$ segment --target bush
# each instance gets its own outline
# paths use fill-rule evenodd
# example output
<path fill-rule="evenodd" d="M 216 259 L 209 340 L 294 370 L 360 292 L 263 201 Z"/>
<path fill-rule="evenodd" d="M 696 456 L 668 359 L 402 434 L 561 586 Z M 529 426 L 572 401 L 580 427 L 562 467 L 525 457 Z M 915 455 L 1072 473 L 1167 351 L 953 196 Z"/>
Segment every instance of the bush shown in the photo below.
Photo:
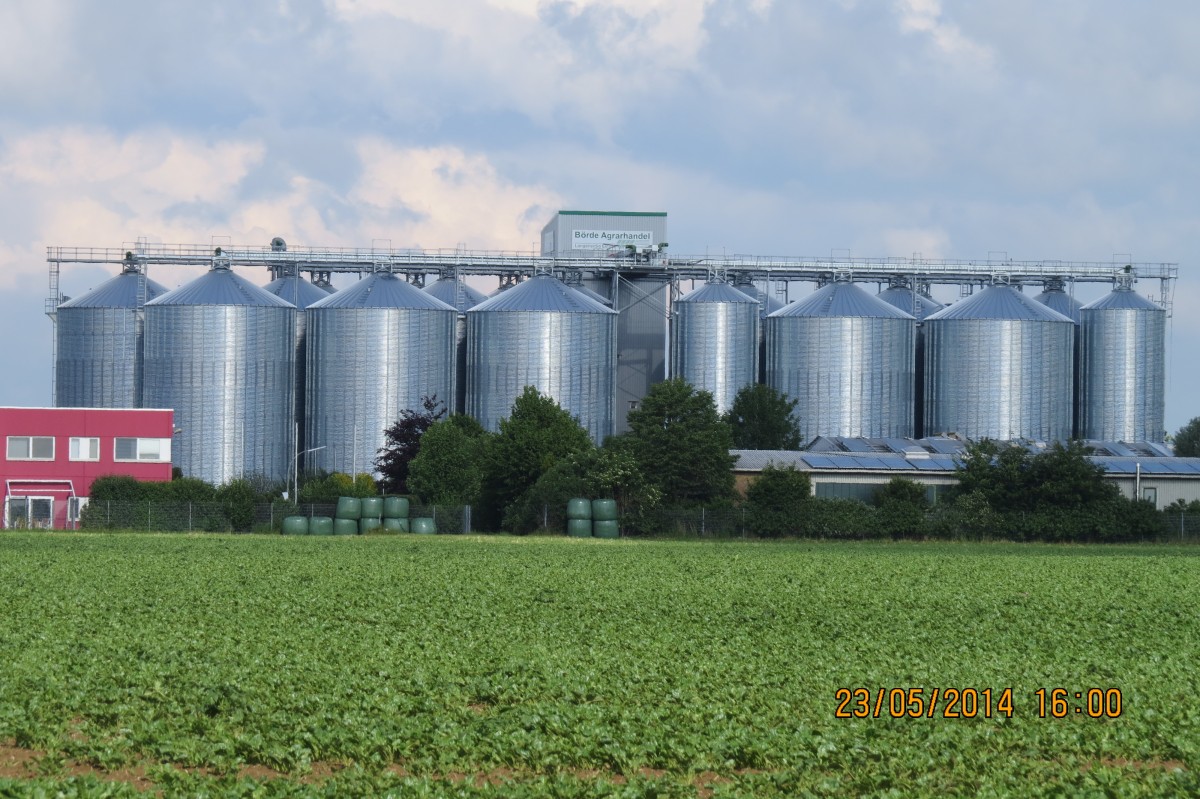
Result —
<path fill-rule="evenodd" d="M 801 532 L 805 537 L 826 538 L 872 538 L 881 535 L 876 509 L 857 500 L 834 498 L 813 498 L 804 509 Z"/>
<path fill-rule="evenodd" d="M 876 492 L 874 503 L 877 509 L 877 521 L 882 534 L 889 534 L 894 538 L 919 538 L 925 534 L 928 505 L 924 487 L 906 478 L 896 477 Z"/>
<path fill-rule="evenodd" d="M 804 518 L 809 505 L 814 501 L 811 496 L 811 482 L 807 473 L 796 470 L 791 464 L 780 468 L 769 464 L 747 488 L 745 505 L 747 525 L 753 534 L 765 537 L 775 537 L 798 534 L 804 529 Z"/>

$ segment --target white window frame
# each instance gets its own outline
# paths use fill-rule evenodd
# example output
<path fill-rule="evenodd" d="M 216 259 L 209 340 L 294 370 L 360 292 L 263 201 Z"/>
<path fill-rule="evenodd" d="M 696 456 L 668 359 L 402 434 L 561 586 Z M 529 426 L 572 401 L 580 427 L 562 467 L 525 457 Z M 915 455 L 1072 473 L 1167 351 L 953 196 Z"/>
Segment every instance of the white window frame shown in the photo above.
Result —
<path fill-rule="evenodd" d="M 115 462 L 166 463 L 171 462 L 171 438 L 145 438 L 124 436 L 114 438 L 113 449 Z M 134 441 L 135 456 L 131 458 L 120 457 L 118 453 L 119 441 Z M 156 445 L 152 452 L 151 445 Z"/>
<path fill-rule="evenodd" d="M 54 436 L 8 436 L 6 440 L 6 460 L 11 461 L 55 461 L 55 456 L 56 443 Z M 50 442 L 50 457 L 34 457 L 34 439 L 48 439 Z M 26 457 L 13 457 L 11 454 L 13 441 L 23 439 L 27 442 L 27 449 L 30 454 Z"/>
<path fill-rule="evenodd" d="M 69 440 L 69 461 L 81 461 L 92 462 L 100 460 L 100 439 L 97 437 L 71 437 Z M 84 447 L 86 441 L 87 443 L 87 454 L 79 455 L 79 450 Z"/>

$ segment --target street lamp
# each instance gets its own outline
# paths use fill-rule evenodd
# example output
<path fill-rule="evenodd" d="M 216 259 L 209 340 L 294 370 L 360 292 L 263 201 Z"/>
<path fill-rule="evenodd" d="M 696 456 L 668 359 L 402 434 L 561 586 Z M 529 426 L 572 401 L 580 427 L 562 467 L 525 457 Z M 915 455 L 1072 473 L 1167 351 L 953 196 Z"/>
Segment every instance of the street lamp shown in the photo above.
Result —
<path fill-rule="evenodd" d="M 298 460 L 301 455 L 325 449 L 325 445 L 308 449 L 301 452 L 297 452 L 294 457 L 292 470 L 294 473 L 294 481 L 293 486 L 294 490 L 293 501 L 299 506 L 298 487 Z"/>

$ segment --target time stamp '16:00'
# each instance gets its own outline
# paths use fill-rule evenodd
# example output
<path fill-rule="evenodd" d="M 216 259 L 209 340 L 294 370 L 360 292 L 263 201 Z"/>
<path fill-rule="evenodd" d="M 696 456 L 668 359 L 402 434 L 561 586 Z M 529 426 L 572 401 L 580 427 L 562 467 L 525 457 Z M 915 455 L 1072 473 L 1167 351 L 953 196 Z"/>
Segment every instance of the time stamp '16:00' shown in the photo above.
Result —
<path fill-rule="evenodd" d="M 835 693 L 835 718 L 860 718 L 1012 718 L 1015 712 L 1035 712 L 1038 718 L 1063 718 L 1074 716 L 1100 719 L 1121 717 L 1123 707 L 1121 690 L 1114 688 L 1096 688 L 1074 691 L 1063 688 L 1040 688 L 1029 694 L 1030 704 L 1018 707 L 1014 702 L 1014 689 L 936 688 L 838 688 Z"/>

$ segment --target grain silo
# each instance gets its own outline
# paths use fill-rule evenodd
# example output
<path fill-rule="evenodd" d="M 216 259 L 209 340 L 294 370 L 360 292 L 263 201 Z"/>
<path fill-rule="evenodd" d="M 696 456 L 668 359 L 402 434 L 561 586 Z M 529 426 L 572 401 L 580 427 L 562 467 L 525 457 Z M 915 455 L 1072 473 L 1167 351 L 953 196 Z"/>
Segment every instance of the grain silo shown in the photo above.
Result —
<path fill-rule="evenodd" d="M 455 339 L 455 382 L 456 390 L 452 410 L 456 413 L 465 413 L 466 377 L 466 311 L 487 299 L 483 293 L 469 286 L 451 273 L 442 277 L 424 289 L 427 293 L 454 307 L 457 311 Z"/>
<path fill-rule="evenodd" d="M 291 273 L 277 278 L 264 286 L 265 290 L 287 301 L 298 309 L 295 317 L 294 398 L 293 424 L 298 436 L 296 451 L 303 453 L 307 448 L 304 426 L 305 414 L 306 361 L 307 345 L 306 333 L 307 307 L 329 296 L 329 292 L 302 278 L 299 274 Z M 301 467 L 305 455 L 300 455 Z"/>
<path fill-rule="evenodd" d="M 682 378 L 697 389 L 711 392 L 719 414 L 730 410 L 738 390 L 758 382 L 760 307 L 757 300 L 723 282 L 708 282 L 674 302 L 671 335 L 671 376 Z"/>
<path fill-rule="evenodd" d="M 285 480 L 294 458 L 293 419 L 295 309 L 293 305 L 236 275 L 226 265 L 217 265 L 195 280 L 148 302 L 145 307 L 145 343 L 144 398 L 146 407 L 175 409 L 175 424 L 180 430 L 174 440 L 172 461 L 186 475 L 220 485 L 238 477 L 260 476 L 273 480 Z"/>
<path fill-rule="evenodd" d="M 510 417 L 512 404 L 528 384 L 551 398 L 578 420 L 597 443 L 613 433 L 616 359 L 616 312 L 573 290 L 551 275 L 538 275 L 500 293 L 467 312 L 468 358 L 468 386 L 465 410 L 489 430 L 498 431 L 500 419 Z"/>
<path fill-rule="evenodd" d="M 142 407 L 143 345 L 142 304 L 168 291 L 165 287 L 151 280 L 135 267 L 129 266 L 116 276 L 84 295 L 59 305 L 56 312 L 55 406 L 62 407 L 130 408 Z"/>
<path fill-rule="evenodd" d="M 423 411 L 422 398 L 432 395 L 449 406 L 455 396 L 454 346 L 456 309 L 387 271 L 377 271 L 308 308 L 307 445 L 314 449 L 307 462 L 311 470 L 374 474 L 377 455 L 385 440 L 384 430 L 396 422 L 404 410 Z"/>
<path fill-rule="evenodd" d="M 882 437 L 913 436 L 915 372 L 915 321 L 912 316 L 875 297 L 851 282 L 839 281 L 824 286 L 806 298 L 790 304 L 767 317 L 767 384 L 798 402 L 794 412 L 803 436 Z"/>
<path fill-rule="evenodd" d="M 746 294 L 757 302 L 759 306 L 758 346 L 758 380 L 762 381 L 766 372 L 766 317 L 772 313 L 783 308 L 785 304 L 774 296 L 766 289 L 756 286 L 749 277 L 740 274 L 735 277 L 734 288 Z"/>
<path fill-rule="evenodd" d="M 929 316 L 925 322 L 926 348 L 925 435 L 955 433 L 966 439 L 1065 441 L 1072 434 L 1074 323 L 1065 316 L 1006 285 L 994 285 Z"/>
<path fill-rule="evenodd" d="M 908 278 L 894 278 L 890 283 L 888 288 L 875 295 L 880 299 L 917 318 L 915 342 L 914 437 L 924 437 L 924 423 L 923 416 L 925 380 L 924 376 L 925 362 L 924 354 L 925 342 L 924 319 L 939 310 L 944 306 L 925 294 L 912 288 Z"/>
<path fill-rule="evenodd" d="M 1034 297 L 1035 300 L 1070 318 L 1076 323 L 1080 323 L 1080 316 L 1079 311 L 1084 305 L 1066 292 L 1066 284 L 1062 279 L 1054 278 L 1045 282 L 1042 292 Z"/>
<path fill-rule="evenodd" d="M 1165 435 L 1164 425 L 1165 347 L 1166 312 L 1162 307 L 1133 291 L 1130 277 L 1124 276 L 1112 292 L 1083 307 L 1080 312 L 1081 353 L 1080 362 L 1080 436 L 1086 439 L 1133 442 L 1163 442 Z"/>

